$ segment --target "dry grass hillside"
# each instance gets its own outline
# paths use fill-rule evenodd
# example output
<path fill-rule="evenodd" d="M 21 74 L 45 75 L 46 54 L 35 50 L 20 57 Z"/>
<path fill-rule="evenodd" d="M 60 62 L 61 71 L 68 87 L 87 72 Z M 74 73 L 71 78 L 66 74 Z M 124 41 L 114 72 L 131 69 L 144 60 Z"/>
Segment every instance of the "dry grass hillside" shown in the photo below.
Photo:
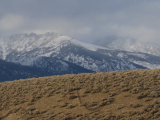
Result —
<path fill-rule="evenodd" d="M 145 70 L 123 71 L 118 72 L 98 73 L 85 74 L 71 75 L 58 76 L 46 77 L 33 78 L 25 80 L 18 80 L 10 82 L 6 82 L 0 83 L 0 120 L 151 120 L 153 119 L 160 120 L 160 70 L 157 69 L 153 70 Z"/>

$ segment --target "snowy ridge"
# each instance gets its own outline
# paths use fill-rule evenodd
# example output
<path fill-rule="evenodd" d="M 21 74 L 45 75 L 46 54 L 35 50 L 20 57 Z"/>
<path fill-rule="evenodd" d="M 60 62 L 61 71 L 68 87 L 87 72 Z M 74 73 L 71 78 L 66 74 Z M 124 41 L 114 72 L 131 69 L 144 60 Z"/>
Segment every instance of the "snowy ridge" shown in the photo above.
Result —
<path fill-rule="evenodd" d="M 61 35 L 54 33 L 38 34 L 33 33 L 29 34 L 19 34 L 13 35 L 9 37 L 6 37 L 0 44 L 1 45 L 3 54 L 2 55 L 3 57 L 1 58 L 5 60 L 7 55 L 14 50 L 21 53 L 22 54 L 27 52 L 32 51 L 36 48 L 40 49 L 40 52 L 37 54 L 41 56 L 45 56 L 49 57 L 54 51 L 54 53 L 59 52 L 59 48 L 63 47 L 69 44 L 74 44 L 85 48 L 90 50 L 95 51 L 98 49 L 106 49 L 106 48 L 91 44 L 87 43 L 84 43 L 67 36 Z M 44 50 L 47 48 L 48 50 L 48 52 Z"/>

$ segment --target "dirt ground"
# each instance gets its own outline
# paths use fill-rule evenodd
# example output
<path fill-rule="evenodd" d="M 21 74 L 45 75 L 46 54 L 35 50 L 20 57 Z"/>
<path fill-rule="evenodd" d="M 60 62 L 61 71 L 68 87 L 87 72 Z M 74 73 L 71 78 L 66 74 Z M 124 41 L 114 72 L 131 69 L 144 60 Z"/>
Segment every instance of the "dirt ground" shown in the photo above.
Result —
<path fill-rule="evenodd" d="M 54 76 L 48 77 L 44 77 L 32 78 L 24 80 L 18 80 L 7 82 L 0 83 L 0 120 L 151 120 L 153 119 L 160 120 L 160 69 L 149 70 L 149 69 L 144 70 L 138 69 L 139 70 L 129 71 L 112 72 L 102 73 L 92 73 L 73 75 Z"/>

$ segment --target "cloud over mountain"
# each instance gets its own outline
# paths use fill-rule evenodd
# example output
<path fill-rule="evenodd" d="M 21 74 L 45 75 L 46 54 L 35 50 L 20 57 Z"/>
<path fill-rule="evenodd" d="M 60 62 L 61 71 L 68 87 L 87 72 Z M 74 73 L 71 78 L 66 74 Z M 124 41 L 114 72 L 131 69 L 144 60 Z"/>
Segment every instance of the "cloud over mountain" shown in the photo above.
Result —
<path fill-rule="evenodd" d="M 91 42 L 93 39 L 97 39 L 108 36 L 112 35 L 125 38 L 129 38 L 136 39 L 140 41 L 149 41 L 159 44 L 160 37 L 158 33 L 160 32 L 159 17 L 160 19 L 159 13 L 160 9 L 159 7 L 160 1 L 156 0 L 152 1 L 144 0 L 139 1 L 137 0 L 132 1 L 124 0 L 115 1 L 111 0 L 102 0 L 98 1 L 86 0 L 49 0 L 45 1 L 39 0 L 13 0 L 15 1 L 7 0 L 2 0 L 0 6 L 0 15 L 1 13 L 0 22 L 0 36 L 10 35 L 11 33 L 32 32 L 44 33 L 50 31 L 52 31 L 68 35 L 83 41 L 87 41 Z"/>

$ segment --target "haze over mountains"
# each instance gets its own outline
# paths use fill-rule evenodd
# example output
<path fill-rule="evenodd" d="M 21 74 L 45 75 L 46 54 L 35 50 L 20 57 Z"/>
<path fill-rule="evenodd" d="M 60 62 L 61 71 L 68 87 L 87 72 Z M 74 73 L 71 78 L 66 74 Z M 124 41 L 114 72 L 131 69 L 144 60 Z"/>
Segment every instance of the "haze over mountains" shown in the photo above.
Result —
<path fill-rule="evenodd" d="M 29 69 L 37 69 L 42 72 L 43 70 L 43 74 L 35 73 L 28 77 L 40 76 L 59 75 L 65 74 L 93 72 L 119 71 L 122 70 L 131 70 L 139 68 L 160 68 L 160 62 L 159 49 L 155 47 L 148 45 L 144 46 L 138 43 L 132 43 L 132 41 L 128 42 L 121 42 L 114 40 L 104 44 L 100 42 L 95 45 L 83 42 L 77 40 L 67 36 L 54 33 L 39 34 L 32 33 L 28 34 L 17 34 L 4 38 L 0 40 L 0 57 L 9 67 L 11 63 L 15 65 L 21 66 L 21 70 L 25 70 L 25 66 L 30 67 Z M 8 79 L 3 79 L 4 75 L 0 76 L 3 81 L 8 80 L 14 80 L 15 77 Z M 25 78 L 27 77 L 25 75 L 23 76 L 16 77 L 16 79 Z M 13 71 L 17 67 L 12 67 Z M 6 72 L 10 69 L 5 69 Z M 132 47 L 134 49 L 127 49 Z M 18 74 L 15 75 L 18 76 Z"/>
<path fill-rule="evenodd" d="M 158 56 L 160 56 L 160 48 L 154 44 L 150 42 L 146 42 L 138 40 L 127 38 L 119 38 L 115 36 L 110 36 L 110 37 L 99 39 L 94 41 L 93 43 L 98 45 L 103 46 L 107 48 L 119 50 L 121 50 L 133 52 L 139 52 L 146 53 Z"/>

